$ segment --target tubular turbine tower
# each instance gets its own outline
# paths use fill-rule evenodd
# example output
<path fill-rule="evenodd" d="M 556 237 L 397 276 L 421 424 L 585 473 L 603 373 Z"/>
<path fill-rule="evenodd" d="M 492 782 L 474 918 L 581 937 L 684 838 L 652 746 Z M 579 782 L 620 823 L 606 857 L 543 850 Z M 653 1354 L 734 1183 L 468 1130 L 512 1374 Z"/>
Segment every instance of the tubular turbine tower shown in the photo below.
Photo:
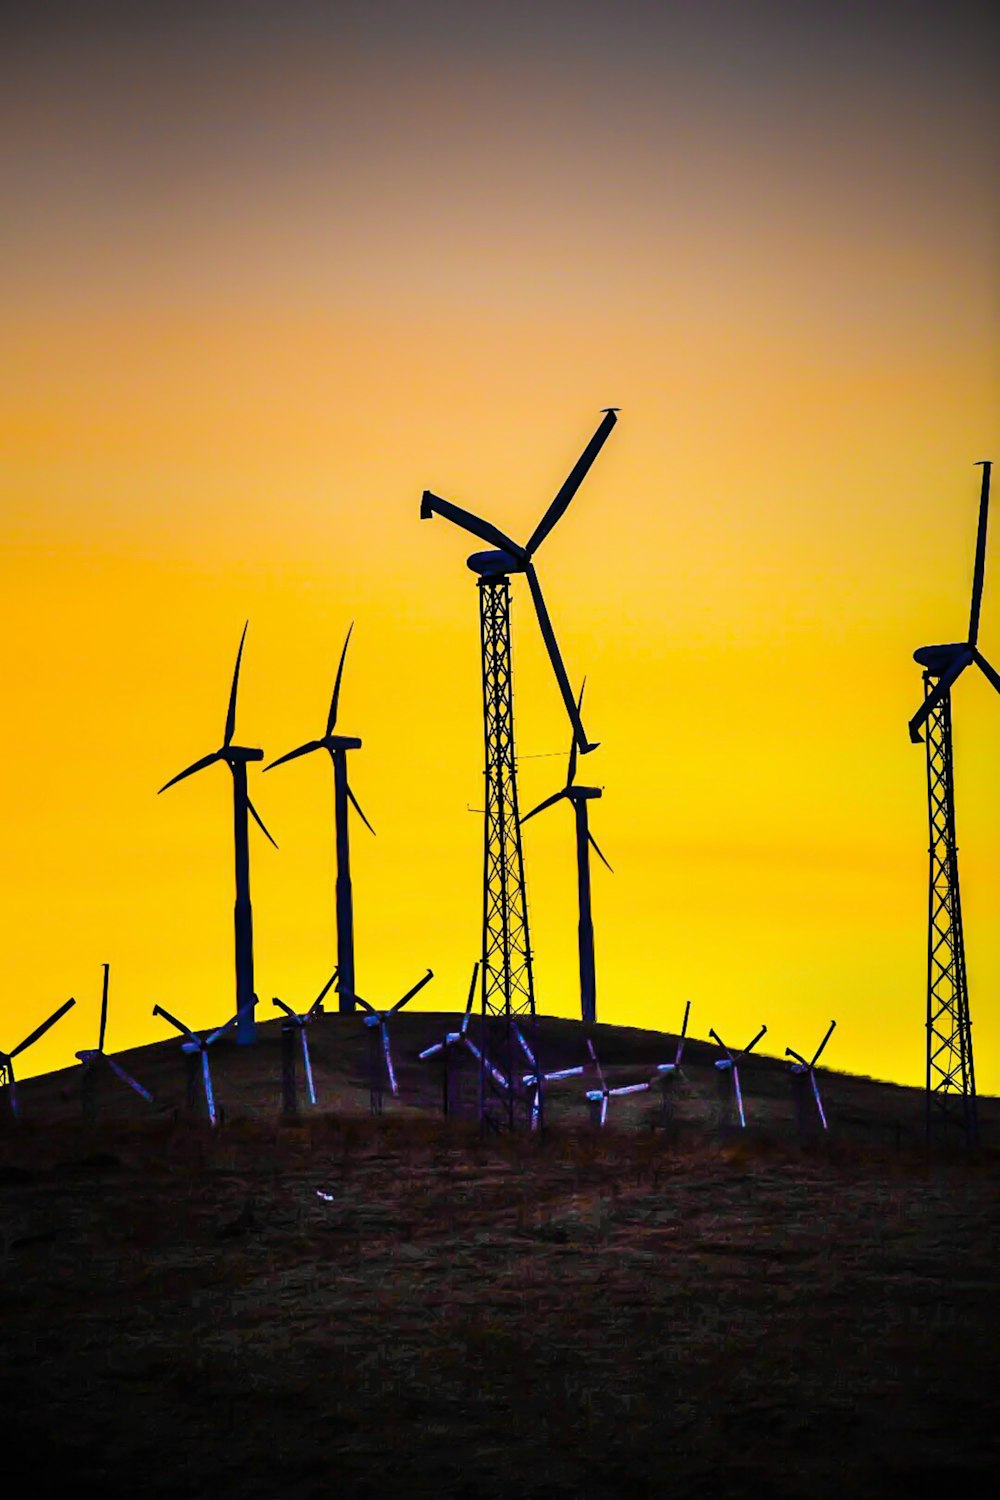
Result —
<path fill-rule="evenodd" d="M 510 574 L 525 574 L 545 644 L 581 754 L 596 748 L 586 737 L 531 558 L 563 515 L 617 421 L 617 409 L 611 407 L 526 544 L 521 547 L 492 524 L 425 490 L 420 507 L 421 520 L 438 514 L 485 541 L 494 549 L 472 554 L 466 564 L 477 577 L 479 587 L 485 760 L 484 889 L 481 982 L 481 1001 L 484 1024 L 484 1062 L 481 1070 L 482 1120 L 498 1128 L 514 1125 L 514 1086 L 500 1088 L 485 1056 L 503 1057 L 508 1065 L 499 1071 L 513 1081 L 513 1017 L 535 1015 L 535 1001 L 517 795 L 510 626 Z"/>
<path fill-rule="evenodd" d="M 926 1043 L 926 1134 L 930 1141 L 937 1126 L 960 1130 L 967 1145 L 978 1144 L 978 1128 L 972 1040 L 957 857 L 952 740 L 951 687 L 968 665 L 976 664 L 999 693 L 1000 676 L 978 649 L 979 618 L 984 580 L 991 463 L 983 460 L 983 468 L 968 639 L 964 642 L 925 646 L 914 652 L 914 660 L 923 667 L 924 703 L 909 722 L 910 740 L 919 744 L 925 723 L 929 830 L 929 875 Z"/>

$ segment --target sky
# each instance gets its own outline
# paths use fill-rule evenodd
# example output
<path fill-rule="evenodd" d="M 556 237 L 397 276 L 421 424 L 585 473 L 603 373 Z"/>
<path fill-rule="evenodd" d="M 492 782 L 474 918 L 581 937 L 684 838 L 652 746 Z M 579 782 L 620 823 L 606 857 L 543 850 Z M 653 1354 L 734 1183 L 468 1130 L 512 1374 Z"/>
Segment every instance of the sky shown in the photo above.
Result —
<path fill-rule="evenodd" d="M 338 728 L 361 737 L 351 783 L 377 834 L 352 826 L 360 994 L 391 1002 L 431 966 L 419 1008 L 462 1006 L 481 925 L 482 742 L 477 603 L 466 538 L 444 521 L 417 521 L 427 487 L 526 539 L 609 405 L 621 406 L 619 425 L 536 561 L 572 681 L 587 673 L 587 731 L 601 742 L 580 777 L 605 789 L 591 825 L 615 872 L 593 871 L 600 1020 L 673 1030 L 690 998 L 692 1033 L 742 1045 L 766 1022 L 765 1052 L 811 1051 L 835 1017 L 828 1065 L 912 1084 L 924 1081 L 927 845 L 924 756 L 905 729 L 923 694 L 914 647 L 962 637 L 967 623 L 981 458 L 998 457 L 997 22 L 988 5 L 758 3 L 284 4 L 25 6 L 10 25 L 0 66 L 1 260 L 5 357 L 0 367 L 0 619 L 4 649 L 3 1047 L 73 994 L 77 1008 L 22 1060 L 22 1074 L 66 1064 L 96 1037 L 101 963 L 111 962 L 111 1049 L 166 1038 L 155 1002 L 202 1026 L 232 1012 L 232 822 L 229 775 L 219 766 L 157 797 L 162 782 L 220 743 L 238 637 L 249 619 L 236 737 L 273 757 L 322 732 L 341 643 L 354 620 Z M 250 831 L 258 994 L 307 1005 L 334 966 L 332 776 L 314 756 L 267 774 L 251 767 L 251 795 L 280 848 Z M 960 860 L 978 1084 L 1000 1092 L 1000 702 L 979 674 L 966 672 L 954 692 Z M 557 806 L 524 829 L 537 1004 L 544 1013 L 578 1015 L 573 818 Z M 522 579 L 512 582 L 520 799 L 528 807 L 563 784 L 570 736 Z M 980 643 L 1000 665 L 997 517 L 993 522 Z"/>

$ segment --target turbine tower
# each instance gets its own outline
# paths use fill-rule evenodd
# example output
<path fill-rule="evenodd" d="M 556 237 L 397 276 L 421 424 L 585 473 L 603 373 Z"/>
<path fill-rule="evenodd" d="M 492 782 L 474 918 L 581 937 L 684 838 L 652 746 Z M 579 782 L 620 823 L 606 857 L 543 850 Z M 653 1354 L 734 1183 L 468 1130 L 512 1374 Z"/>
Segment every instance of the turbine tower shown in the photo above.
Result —
<path fill-rule="evenodd" d="M 596 988 L 593 923 L 591 905 L 590 852 L 591 845 L 610 872 L 611 867 L 589 829 L 588 802 L 601 797 L 602 788 L 575 785 L 578 746 L 575 733 L 570 746 L 567 782 L 563 789 L 544 800 L 521 820 L 522 825 L 538 813 L 565 799 L 572 805 L 575 817 L 579 915 L 578 926 L 578 943 L 581 1007 L 581 1014 L 584 1025 L 593 1027 L 596 1023 Z M 585 679 L 577 703 L 577 712 L 581 710 Z"/>
<path fill-rule="evenodd" d="M 579 747 L 583 754 L 596 747 L 587 739 L 563 663 L 533 561 L 533 556 L 567 509 L 617 420 L 615 408 L 610 408 L 524 547 L 490 523 L 427 490 L 422 495 L 420 519 L 438 514 L 491 545 L 491 550 L 475 552 L 466 564 L 477 577 L 479 587 L 485 758 L 484 882 L 481 985 L 481 1006 L 484 1024 L 480 1119 L 486 1125 L 513 1128 L 515 1115 L 514 1087 L 500 1089 L 485 1053 L 504 1051 L 506 1078 L 513 1079 L 514 1040 L 509 1021 L 516 1015 L 534 1016 L 535 1000 L 517 796 L 510 633 L 510 574 L 525 574 L 546 649 Z M 492 1027 L 493 1041 L 487 1042 L 486 1030 L 492 1016 L 503 1023 Z"/>
<path fill-rule="evenodd" d="M 355 967 L 353 901 L 350 867 L 348 803 L 352 805 L 366 827 L 375 834 L 348 784 L 347 751 L 361 748 L 362 742 L 359 738 L 334 734 L 346 654 L 353 627 L 353 622 L 347 632 L 338 667 L 324 738 L 305 743 L 265 767 L 265 772 L 281 764 L 321 749 L 327 750 L 333 763 L 335 815 L 336 871 L 337 968 L 341 981 L 339 1008 L 343 1012 L 355 1011 Z"/>
<path fill-rule="evenodd" d="M 920 647 L 913 655 L 923 671 L 924 703 L 909 722 L 910 739 L 918 744 L 925 724 L 929 831 L 929 880 L 926 1033 L 926 1135 L 930 1141 L 937 1125 L 959 1129 L 968 1145 L 978 1144 L 978 1128 L 971 1026 L 960 895 L 956 837 L 952 735 L 951 687 L 967 666 L 975 663 L 999 693 L 1000 676 L 978 649 L 980 610 L 984 582 L 991 462 L 984 460 L 981 489 L 968 638 L 964 642 Z"/>
<path fill-rule="evenodd" d="M 250 889 L 248 814 L 252 816 L 270 842 L 277 847 L 249 798 L 247 786 L 247 763 L 263 759 L 263 750 L 233 745 L 239 675 L 247 627 L 245 623 L 241 638 L 233 677 L 222 747 L 199 759 L 161 787 L 160 792 L 218 761 L 224 761 L 231 771 L 233 782 L 236 899 L 234 912 L 235 938 L 237 1040 L 241 1045 L 255 1042 L 255 1007 L 252 917 Z"/>

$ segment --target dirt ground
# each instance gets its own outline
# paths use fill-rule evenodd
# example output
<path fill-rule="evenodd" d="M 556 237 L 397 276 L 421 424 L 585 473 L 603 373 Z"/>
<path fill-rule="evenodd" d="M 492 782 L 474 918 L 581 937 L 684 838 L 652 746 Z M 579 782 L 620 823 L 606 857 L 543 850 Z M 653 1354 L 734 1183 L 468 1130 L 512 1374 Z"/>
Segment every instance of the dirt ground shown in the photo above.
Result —
<path fill-rule="evenodd" d="M 301 1126 L 234 1118 L 213 1135 L 197 1120 L 157 1118 L 83 1128 L 76 1119 L 25 1122 L 0 1140 L 4 1478 L 39 1485 L 56 1478 L 110 1497 L 443 1496 L 652 1496 L 857 1497 L 901 1495 L 916 1485 L 983 1484 L 998 1462 L 997 1152 L 929 1158 L 917 1148 L 761 1134 L 722 1139 L 680 1123 L 671 1131 L 553 1127 L 545 1137 L 481 1142 L 472 1127 L 405 1112 L 375 1120 L 323 1112 Z"/>

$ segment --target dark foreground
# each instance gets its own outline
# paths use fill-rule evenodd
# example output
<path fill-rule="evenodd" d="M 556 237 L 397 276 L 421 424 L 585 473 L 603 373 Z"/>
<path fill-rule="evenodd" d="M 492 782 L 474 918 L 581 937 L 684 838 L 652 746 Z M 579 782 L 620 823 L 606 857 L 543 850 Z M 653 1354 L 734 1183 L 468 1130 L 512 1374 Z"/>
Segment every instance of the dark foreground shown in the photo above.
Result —
<path fill-rule="evenodd" d="M 87 1133 L 66 1122 L 1 1147 L 4 1479 L 38 1488 L 52 1477 L 111 1497 L 444 1496 L 887 1496 L 930 1485 L 983 1485 L 997 1462 L 994 1401 L 998 1380 L 996 1154 L 928 1161 L 918 1152 L 848 1145 L 570 1131 L 484 1147 L 466 1127 L 412 1119 L 377 1122 L 328 1116 L 292 1129 L 235 1121 L 211 1139 L 197 1124 L 164 1122 Z"/>

